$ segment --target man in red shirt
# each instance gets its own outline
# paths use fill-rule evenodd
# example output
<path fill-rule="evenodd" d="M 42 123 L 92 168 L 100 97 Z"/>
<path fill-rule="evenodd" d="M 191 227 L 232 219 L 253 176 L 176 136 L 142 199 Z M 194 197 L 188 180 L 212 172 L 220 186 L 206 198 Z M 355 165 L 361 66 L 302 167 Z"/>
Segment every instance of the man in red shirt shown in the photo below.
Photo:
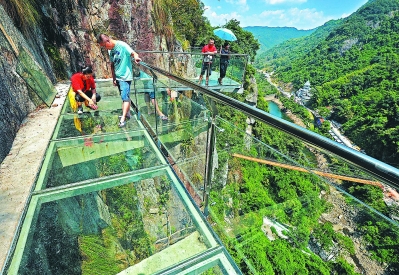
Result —
<path fill-rule="evenodd" d="M 93 72 L 91 66 L 88 66 L 80 72 L 73 74 L 71 78 L 71 84 L 72 88 L 75 93 L 75 99 L 78 105 L 78 114 L 83 114 L 83 108 L 82 103 L 87 100 L 88 104 L 87 106 L 92 109 L 95 110 L 98 108 L 97 103 L 101 100 L 101 96 L 96 93 L 96 85 L 93 76 Z"/>
<path fill-rule="evenodd" d="M 208 43 L 208 44 L 203 47 L 202 49 L 202 53 L 204 56 L 202 65 L 201 72 L 199 79 L 199 84 L 201 84 L 201 82 L 205 73 L 205 71 L 207 71 L 206 78 L 206 85 L 208 85 L 209 79 L 210 74 L 211 76 L 212 66 L 212 60 L 214 56 L 217 52 L 217 50 L 214 44 L 214 39 L 211 38 Z"/>

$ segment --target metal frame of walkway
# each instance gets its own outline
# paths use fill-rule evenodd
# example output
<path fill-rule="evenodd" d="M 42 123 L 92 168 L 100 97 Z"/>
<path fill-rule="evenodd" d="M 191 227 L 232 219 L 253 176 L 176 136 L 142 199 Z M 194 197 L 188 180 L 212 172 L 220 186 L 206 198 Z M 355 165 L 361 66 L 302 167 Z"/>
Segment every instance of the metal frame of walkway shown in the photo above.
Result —
<path fill-rule="evenodd" d="M 134 132 L 122 131 L 108 135 L 105 139 L 100 135 L 88 139 L 84 136 L 80 137 L 66 137 L 59 139 L 55 137 L 62 127 L 58 124 L 52 142 L 48 149 L 49 155 L 44 159 L 42 172 L 38 175 L 38 183 L 30 198 L 30 206 L 26 209 L 18 240 L 15 244 L 13 257 L 8 266 L 9 274 L 13 274 L 18 269 L 23 257 L 22 253 L 29 234 L 29 226 L 39 218 L 36 206 L 62 198 L 70 198 L 74 196 L 122 185 L 128 182 L 145 178 L 152 173 L 158 174 L 163 171 L 173 181 L 173 185 L 179 195 L 183 205 L 193 216 L 201 238 L 194 236 L 197 240 L 207 243 L 207 249 L 198 254 L 187 254 L 188 258 L 182 259 L 172 266 L 159 266 L 163 271 L 153 270 L 157 274 L 195 274 L 199 271 L 204 271 L 211 267 L 219 266 L 225 274 L 241 274 L 237 267 L 218 238 L 211 229 L 193 199 L 189 195 L 177 173 L 172 167 L 174 163 L 168 163 L 167 147 L 163 146 L 158 136 L 159 121 L 155 119 L 155 124 L 150 124 L 149 129 L 145 129 L 140 112 L 136 104 L 137 120 L 129 122 Z M 233 99 L 208 87 L 198 85 L 195 81 L 185 79 L 172 73 L 141 61 L 141 67 L 153 72 L 153 76 L 159 74 L 186 87 L 203 94 L 213 101 L 233 108 L 302 141 L 322 152 L 326 152 L 346 161 L 363 171 L 372 175 L 393 188 L 399 188 L 399 170 L 388 165 L 289 122 L 271 115 L 263 111 Z M 160 161 L 139 171 L 130 171 L 120 175 L 112 175 L 102 178 L 89 178 L 80 182 L 70 182 L 64 186 L 57 186 L 43 189 L 41 184 L 45 182 L 49 176 L 46 170 L 53 160 L 52 154 L 56 151 L 65 167 L 90 159 L 111 156 L 115 152 L 125 152 L 145 147 L 144 142 Z M 212 174 L 216 128 L 215 121 L 217 110 L 211 107 L 212 116 L 208 121 L 210 126 L 207 132 L 207 150 L 203 153 L 206 157 L 204 185 L 203 208 L 204 216 L 208 216 L 209 200 L 208 195 Z M 109 110 L 111 122 L 118 115 Z M 74 118 L 67 114 L 62 119 L 68 119 L 71 124 Z M 95 146 L 103 148 L 104 152 L 95 152 Z M 64 150 L 64 146 L 75 147 L 72 151 Z M 112 107 L 116 98 L 111 98 L 108 102 Z M 154 76 L 151 81 L 157 88 L 157 80 Z M 151 136 L 149 133 L 155 125 L 155 130 Z M 119 274 L 132 274 L 127 270 Z M 75 146 L 84 146 L 82 150 Z M 181 247 L 177 253 L 181 253 Z M 162 150 L 166 150 L 166 155 Z"/>

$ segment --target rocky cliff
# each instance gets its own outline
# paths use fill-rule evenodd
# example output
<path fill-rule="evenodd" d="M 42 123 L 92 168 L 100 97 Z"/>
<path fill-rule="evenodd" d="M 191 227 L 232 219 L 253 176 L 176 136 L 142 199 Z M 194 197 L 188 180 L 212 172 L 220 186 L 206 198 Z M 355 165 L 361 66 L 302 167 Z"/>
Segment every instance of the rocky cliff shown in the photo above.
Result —
<path fill-rule="evenodd" d="M 142 0 L 67 0 L 60 1 L 52 0 L 43 0 L 33 1 L 37 3 L 35 16 L 36 22 L 23 24 L 25 15 L 13 6 L 15 1 L 0 0 L 0 44 L 2 49 L 0 59 L 0 67 L 4 73 L 0 75 L 0 162 L 4 159 L 12 145 L 13 140 L 25 117 L 33 110 L 44 103 L 50 105 L 55 94 L 52 84 L 61 80 L 68 80 L 72 73 L 79 71 L 81 65 L 92 65 L 98 78 L 105 78 L 110 76 L 110 69 L 106 50 L 100 48 L 96 42 L 96 36 L 103 32 L 109 34 L 115 38 L 125 41 L 137 50 L 169 50 L 162 36 L 156 34 L 151 14 L 152 8 L 152 1 Z M 148 63 L 157 63 L 155 59 L 143 53 L 141 57 Z"/>
<path fill-rule="evenodd" d="M 16 27 L 6 13 L 2 6 L 0 6 L 0 44 L 1 48 L 0 63 L 0 68 L 2 72 L 0 75 L 0 162 L 7 155 L 17 132 L 27 114 L 44 102 L 51 102 L 51 97 L 55 95 L 54 88 L 51 83 L 56 80 L 52 72 L 48 57 L 41 46 L 33 47 Z M 38 29 L 31 29 L 34 34 Z M 40 38 L 40 32 L 37 32 L 37 37 Z"/>

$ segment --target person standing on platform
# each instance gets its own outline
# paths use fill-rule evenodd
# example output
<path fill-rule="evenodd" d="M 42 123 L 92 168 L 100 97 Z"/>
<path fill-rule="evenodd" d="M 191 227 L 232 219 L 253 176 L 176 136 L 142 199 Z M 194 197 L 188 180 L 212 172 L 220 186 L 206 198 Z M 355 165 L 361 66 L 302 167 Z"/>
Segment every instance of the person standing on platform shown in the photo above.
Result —
<path fill-rule="evenodd" d="M 88 67 L 83 68 L 81 72 L 76 73 L 72 75 L 71 80 L 71 85 L 72 89 L 75 93 L 75 99 L 77 103 L 78 107 L 77 111 L 78 115 L 83 113 L 83 108 L 82 103 L 86 101 L 87 102 L 87 106 L 93 110 L 97 110 L 98 107 L 97 104 L 101 99 L 100 95 L 96 93 L 96 85 L 93 76 L 93 71 L 91 66 L 86 66 Z"/>
<path fill-rule="evenodd" d="M 218 81 L 219 85 L 223 85 L 222 81 L 223 79 L 226 75 L 227 68 L 229 64 L 230 54 L 230 49 L 229 51 L 230 46 L 228 42 L 225 42 L 223 46 L 220 51 L 221 56 L 220 59 L 220 76 L 218 79 Z"/>
<path fill-rule="evenodd" d="M 126 119 L 130 119 L 130 107 L 131 103 L 130 96 L 130 87 L 133 80 L 133 70 L 131 60 L 131 56 L 137 64 L 141 61 L 141 59 L 138 54 L 126 43 L 122 41 L 112 39 L 108 36 L 104 34 L 100 34 L 97 39 L 97 41 L 101 47 L 105 47 L 109 52 L 111 64 L 111 69 L 113 80 L 113 84 L 118 87 L 121 95 L 122 101 L 122 115 L 120 116 L 119 127 L 126 127 Z"/>
<path fill-rule="evenodd" d="M 204 56 L 200 75 L 198 84 L 201 84 L 201 82 L 206 71 L 206 84 L 208 87 L 209 81 L 209 77 L 211 74 L 212 68 L 212 60 L 214 56 L 217 52 L 217 50 L 214 44 L 214 39 L 211 38 L 208 43 L 208 44 L 203 47 L 201 52 Z"/>

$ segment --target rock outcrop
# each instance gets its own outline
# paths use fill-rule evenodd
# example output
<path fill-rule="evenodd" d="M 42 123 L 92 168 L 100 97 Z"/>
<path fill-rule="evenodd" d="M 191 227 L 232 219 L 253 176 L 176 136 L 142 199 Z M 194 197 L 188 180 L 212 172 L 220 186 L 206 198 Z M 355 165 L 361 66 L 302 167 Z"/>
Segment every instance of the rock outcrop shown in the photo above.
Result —
<path fill-rule="evenodd" d="M 8 16 L 2 6 L 0 6 L 0 44 L 2 51 L 0 58 L 0 68 L 2 72 L 0 76 L 0 162 L 5 158 L 11 147 L 16 134 L 26 116 L 38 106 L 44 102 L 51 102 L 56 93 L 55 89 L 52 84 L 55 78 L 51 71 L 45 70 L 51 67 L 48 58 L 43 58 L 43 54 L 47 56 L 42 47 L 39 46 L 35 48 L 32 45 L 13 24 L 12 20 Z M 37 37 L 41 37 L 38 29 L 33 28 L 32 32 L 36 33 Z"/>
<path fill-rule="evenodd" d="M 137 50 L 168 50 L 169 43 L 165 43 L 166 39 L 156 34 L 151 14 L 152 8 L 152 1 L 140 0 L 133 1 L 101 0 L 83 1 L 67 0 L 62 1 L 44 0 L 38 0 L 37 5 L 38 24 L 29 26 L 20 23 L 22 14 L 18 16 L 9 11 L 13 2 L 0 1 L 0 44 L 2 48 L 2 53 L 0 57 L 0 67 L 4 73 L 0 75 L 0 163 L 9 152 L 16 134 L 27 114 L 45 102 L 49 106 L 56 95 L 52 85 L 61 80 L 68 80 L 72 73 L 79 71 L 82 65 L 92 65 L 97 77 L 102 78 L 110 77 L 110 70 L 107 51 L 100 48 L 96 41 L 97 34 L 106 33 L 117 39 L 123 40 Z M 154 64 L 171 62 L 166 58 L 145 53 L 140 53 L 141 57 L 145 62 Z"/>

